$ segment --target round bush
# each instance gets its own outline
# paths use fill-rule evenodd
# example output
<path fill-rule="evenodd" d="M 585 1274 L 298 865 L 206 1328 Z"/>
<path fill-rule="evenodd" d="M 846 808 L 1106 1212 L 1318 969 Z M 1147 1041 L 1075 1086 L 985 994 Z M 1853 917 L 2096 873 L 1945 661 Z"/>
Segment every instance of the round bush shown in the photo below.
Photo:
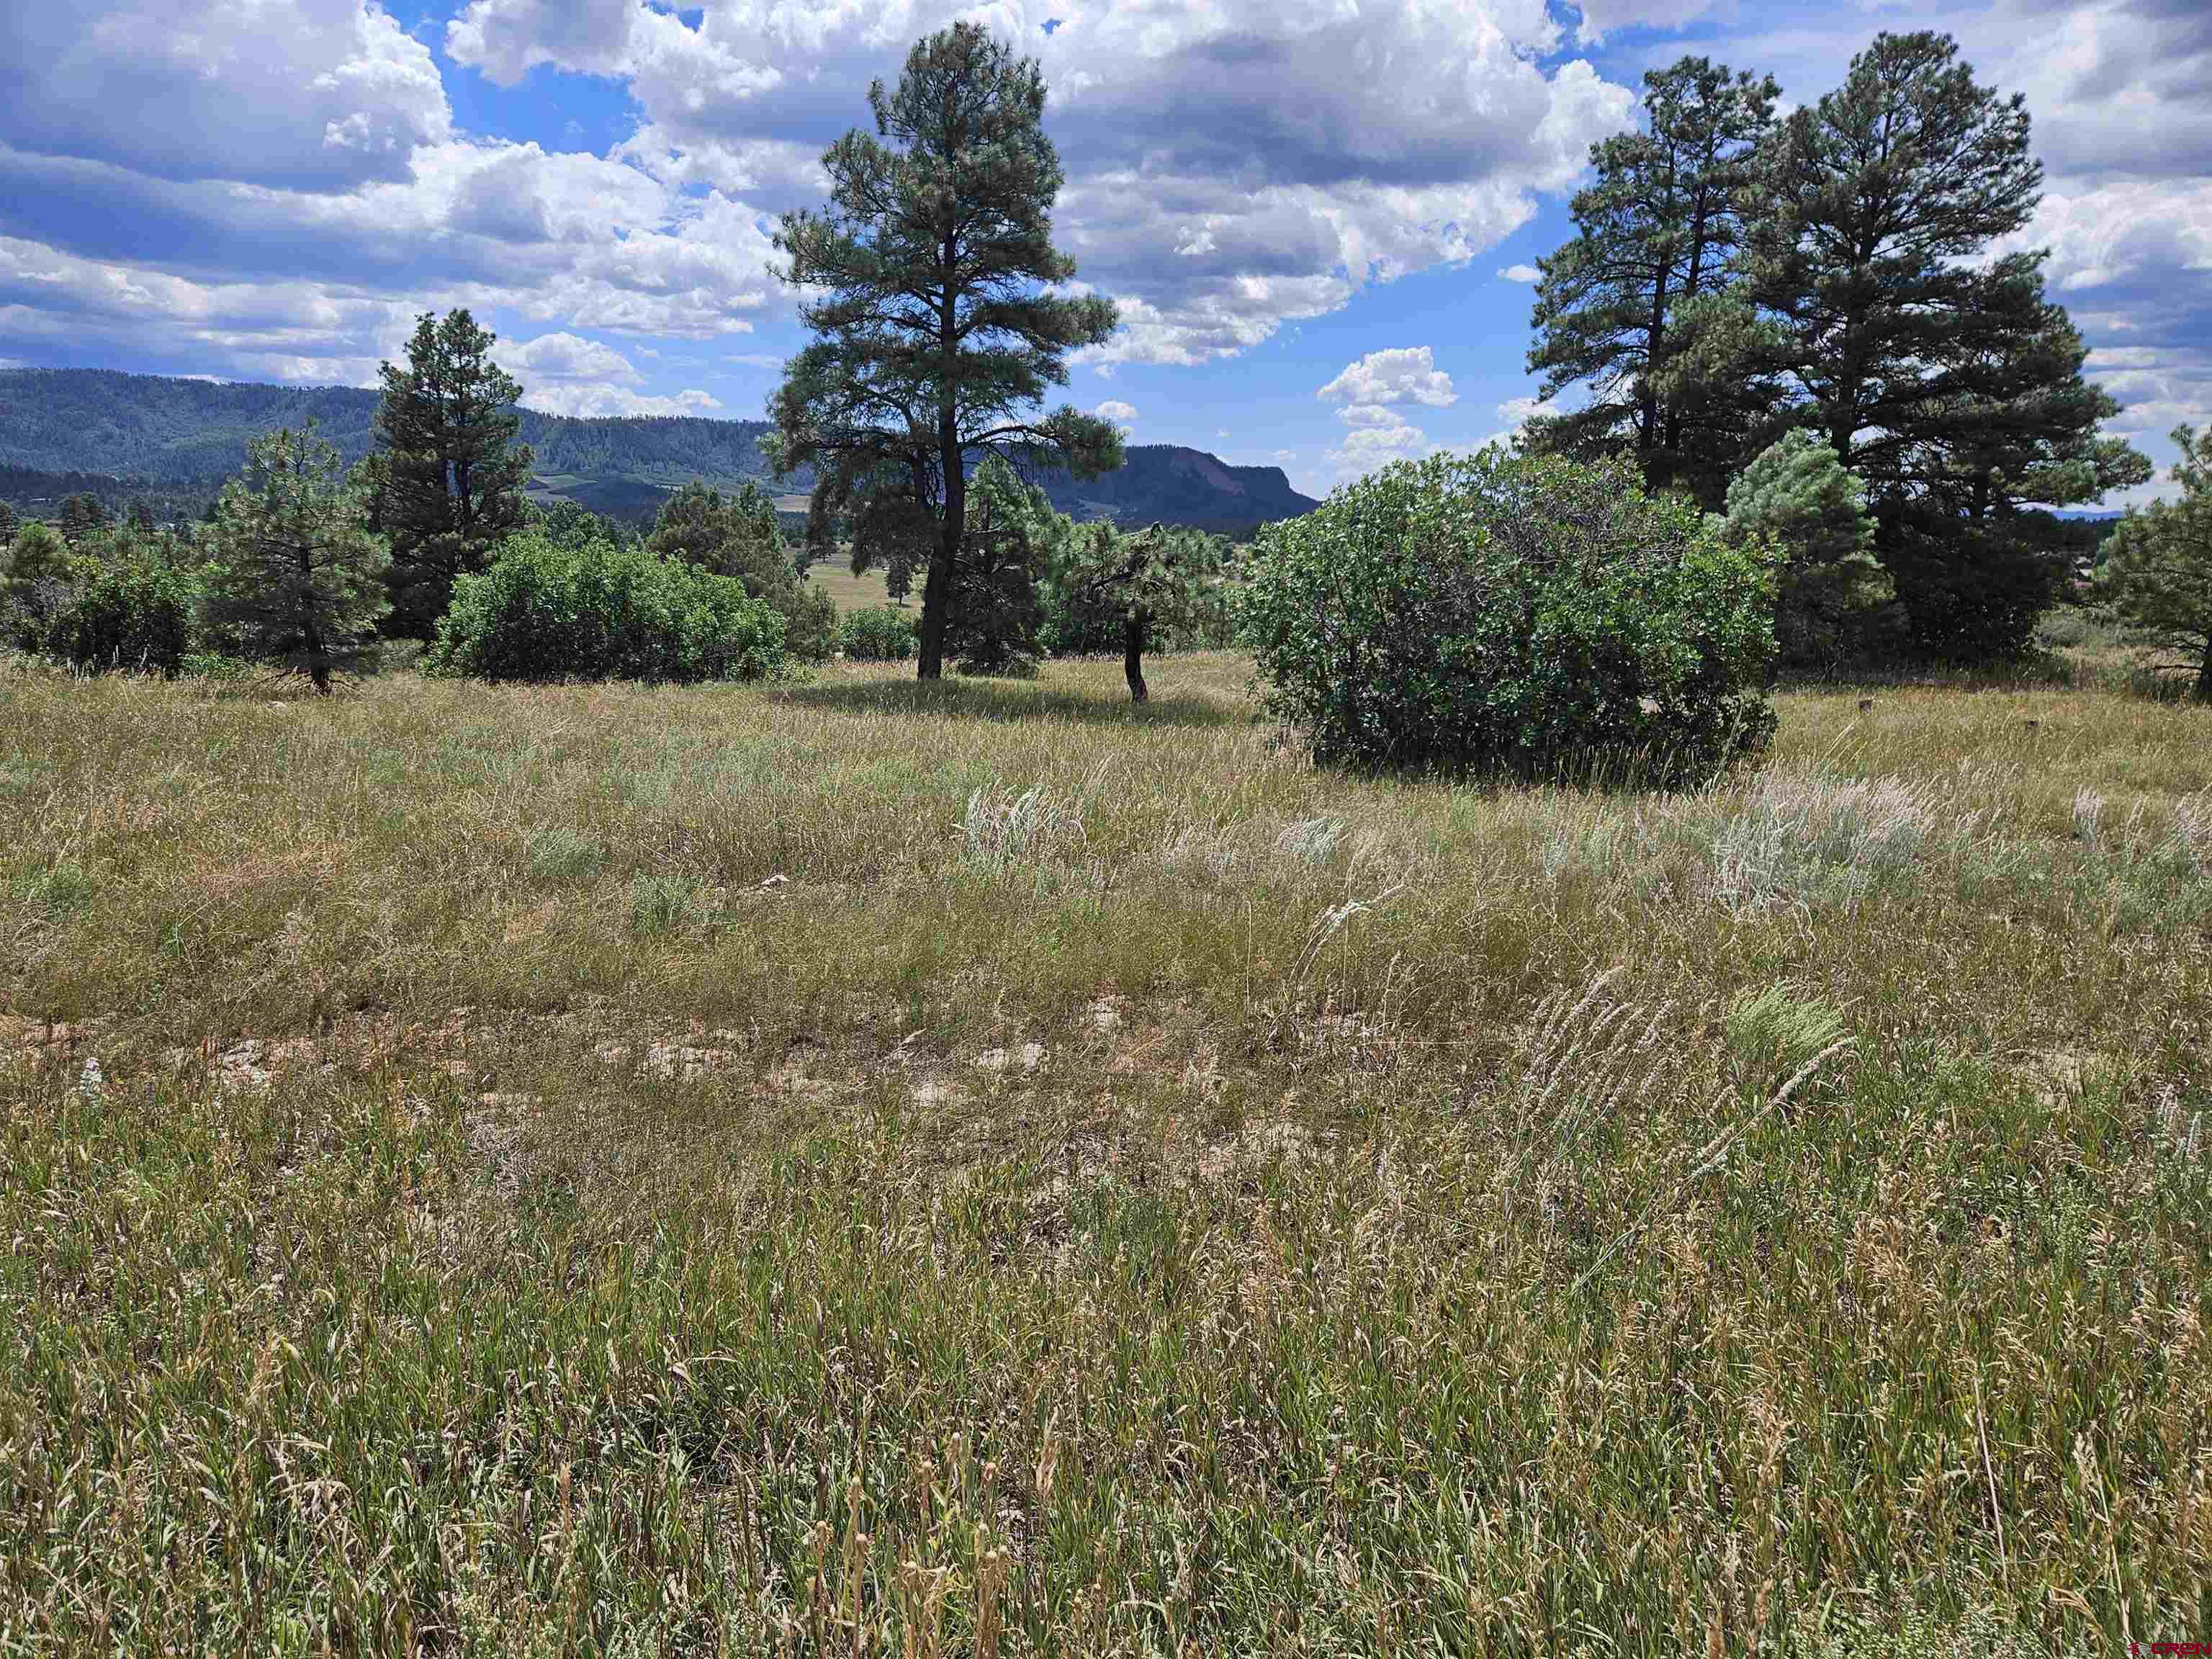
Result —
<path fill-rule="evenodd" d="M 1396 464 L 1336 492 L 1316 512 L 1263 531 L 1237 603 L 1242 635 L 1268 684 L 1271 711 L 1302 730 L 1318 759 L 1360 766 L 1539 778 L 1569 776 L 1665 787 L 1698 781 L 1770 740 L 1775 720 L 1763 690 L 1774 658 L 1772 559 L 1762 547 L 1731 548 L 1686 499 L 1645 495 L 1632 464 L 1516 456 L 1498 449 Z"/>
<path fill-rule="evenodd" d="M 844 617 L 840 636 L 842 648 L 848 658 L 854 660 L 903 661 L 914 656 L 918 647 L 914 617 L 908 612 L 890 606 L 876 606 L 854 611 Z"/>
<path fill-rule="evenodd" d="M 487 571 L 459 579 L 425 665 L 433 672 L 499 680 L 623 679 L 680 682 L 753 679 L 778 672 L 784 662 L 784 619 L 770 605 L 748 597 L 743 583 L 638 546 L 622 548 L 601 541 L 562 547 L 533 532 L 508 540 Z"/>

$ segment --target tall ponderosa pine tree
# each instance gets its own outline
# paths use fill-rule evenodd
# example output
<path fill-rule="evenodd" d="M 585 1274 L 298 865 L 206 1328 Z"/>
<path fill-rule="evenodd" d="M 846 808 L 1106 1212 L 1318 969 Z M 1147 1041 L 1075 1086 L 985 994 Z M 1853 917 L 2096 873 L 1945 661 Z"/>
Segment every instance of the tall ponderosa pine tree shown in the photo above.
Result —
<path fill-rule="evenodd" d="M 1917 645 L 1931 653 L 1972 659 L 2020 647 L 2063 572 L 2024 504 L 2087 502 L 2148 475 L 2142 456 L 2094 430 L 2118 406 L 2080 377 L 2085 351 L 2062 309 L 2045 300 L 2039 252 L 1987 258 L 1992 245 L 2026 226 L 2040 197 L 2041 167 L 2031 158 L 2025 101 L 1978 87 L 1948 35 L 1884 33 L 1854 60 L 1842 88 L 1794 114 L 1765 148 L 1745 213 L 1743 274 L 1767 324 L 1767 349 L 1800 404 L 1791 419 L 1822 435 L 1844 465 L 1866 481 L 1881 524 L 1880 552 L 1905 602 Z"/>
<path fill-rule="evenodd" d="M 2212 428 L 2201 434 L 2183 425 L 2171 434 L 2180 453 L 2170 474 L 2182 493 L 2175 501 L 2159 501 L 2130 515 L 2112 533 L 2098 585 L 2100 598 L 2113 617 L 2146 641 L 2183 655 L 2178 665 L 2196 670 L 2192 696 L 2197 702 L 2212 703 Z"/>
<path fill-rule="evenodd" d="M 408 343 L 406 367 L 382 364 L 383 398 L 375 419 L 380 456 L 363 468 L 363 481 L 376 492 L 369 509 L 374 526 L 390 539 L 397 629 L 427 637 L 447 605 L 455 577 L 483 569 L 498 542 L 521 526 L 532 457 L 528 446 L 516 446 L 521 386 L 489 358 L 496 336 L 479 327 L 465 307 L 440 319 L 425 313 Z"/>
<path fill-rule="evenodd" d="M 1074 262 L 1051 246 L 1049 216 L 1064 175 L 1042 123 L 1046 93 L 1038 65 L 964 21 L 921 41 L 910 52 L 895 94 L 871 87 L 876 134 L 853 130 L 824 153 L 832 198 L 822 211 L 787 215 L 776 236 L 789 283 L 822 291 L 799 308 L 817 339 L 790 362 L 772 406 L 776 465 L 816 469 L 809 535 L 817 541 L 836 519 L 848 521 L 857 561 L 927 565 L 918 672 L 925 680 L 940 676 L 968 535 L 968 462 L 980 452 L 999 452 L 1088 477 L 1121 465 L 1121 438 L 1112 422 L 1066 406 L 1044 417 L 1032 414 L 1049 386 L 1066 383 L 1065 354 L 1106 340 L 1116 324 L 1110 301 L 1046 291 L 1075 275 Z"/>
<path fill-rule="evenodd" d="M 244 475 L 226 486 L 205 543 L 216 562 L 209 575 L 208 617 L 213 628 L 235 635 L 246 655 L 307 675 L 318 692 L 328 694 L 331 674 L 356 662 L 389 608 L 383 585 L 388 561 L 384 544 L 365 527 L 364 505 L 344 483 L 341 459 L 334 447 L 313 435 L 312 421 L 301 433 L 281 429 L 252 443 Z"/>
<path fill-rule="evenodd" d="M 1644 76 L 1647 130 L 1616 136 L 1591 147 L 1596 179 L 1574 197 L 1571 210 L 1578 234 L 1540 265 L 1528 371 L 1542 375 L 1546 399 L 1580 383 L 1590 388 L 1583 407 L 1530 423 L 1531 447 L 1584 458 L 1632 452 L 1653 486 L 1682 483 L 1717 507 L 1729 460 L 1739 459 L 1750 416 L 1740 402 L 1703 393 L 1705 381 L 1668 377 L 1668 365 L 1720 318 L 1686 331 L 1683 318 L 1703 319 L 1729 283 L 1740 228 L 1741 199 L 1756 146 L 1771 127 L 1777 83 L 1690 56 Z"/>

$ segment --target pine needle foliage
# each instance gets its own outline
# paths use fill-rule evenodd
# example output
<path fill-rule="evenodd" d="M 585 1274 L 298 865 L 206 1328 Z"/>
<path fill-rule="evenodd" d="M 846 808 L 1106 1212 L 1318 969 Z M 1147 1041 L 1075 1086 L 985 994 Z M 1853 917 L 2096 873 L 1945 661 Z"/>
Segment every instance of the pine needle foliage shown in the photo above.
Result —
<path fill-rule="evenodd" d="M 2126 518 L 2112 537 L 2099 583 L 2101 599 L 2112 617 L 2153 645 L 2181 654 L 2179 666 L 2195 670 L 2192 700 L 2212 704 L 2212 428 L 2201 434 L 2184 424 L 2171 434 L 2180 454 L 2169 475 L 2181 490 L 2178 500 L 2156 501 Z"/>
<path fill-rule="evenodd" d="M 1767 448 L 1729 486 L 1727 535 L 1739 545 L 1769 539 L 1779 550 L 1775 631 L 1782 662 L 1799 669 L 1831 670 L 1865 647 L 1877 613 L 1895 594 L 1873 550 L 1876 530 L 1861 482 L 1843 467 L 1832 449 L 1810 433 L 1796 430 Z"/>
<path fill-rule="evenodd" d="M 969 469 L 987 452 L 1091 477 L 1121 464 L 1121 438 L 1112 422 L 1065 405 L 1048 415 L 1036 413 L 1048 388 L 1066 382 L 1066 354 L 1106 340 L 1117 320 L 1110 300 L 1053 291 L 1075 276 L 1075 264 L 1051 243 L 1050 213 L 1064 178 L 1054 148 L 1042 129 L 1046 90 L 1040 69 L 974 23 L 961 22 L 915 45 L 895 91 L 871 87 L 875 134 L 853 129 L 823 155 L 832 191 L 824 209 L 787 215 L 775 239 L 814 342 L 791 360 L 771 405 L 773 461 L 782 470 L 814 469 L 808 536 L 818 547 L 839 524 L 849 528 L 856 570 L 884 562 L 901 579 L 926 568 L 918 675 L 939 678 L 964 584 L 957 571 L 969 544 Z"/>
<path fill-rule="evenodd" d="M 374 641 L 377 624 L 391 609 L 382 585 L 390 558 L 383 542 L 368 530 L 363 503 L 346 484 L 338 451 L 315 436 L 311 421 L 301 432 L 283 428 L 250 444 L 245 474 L 225 487 L 205 543 L 216 559 L 209 575 L 208 618 L 214 630 L 235 635 L 244 655 L 309 678 L 318 693 L 329 694 L 332 675 L 353 665 Z"/>

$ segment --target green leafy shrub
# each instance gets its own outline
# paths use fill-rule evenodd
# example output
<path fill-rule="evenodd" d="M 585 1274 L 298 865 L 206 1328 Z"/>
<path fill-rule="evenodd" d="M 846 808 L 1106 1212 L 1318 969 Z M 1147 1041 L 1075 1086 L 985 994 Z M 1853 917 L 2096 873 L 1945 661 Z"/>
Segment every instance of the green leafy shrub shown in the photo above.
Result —
<path fill-rule="evenodd" d="M 1347 764 L 1522 776 L 1606 776 L 1662 786 L 1696 781 L 1768 742 L 1775 720 L 1762 688 L 1773 659 L 1771 556 L 1762 548 L 1733 548 L 1686 499 L 1646 495 L 1632 464 L 1513 456 L 1494 447 L 1477 454 L 1399 463 L 1339 490 L 1316 512 L 1262 532 L 1238 603 L 1243 635 L 1267 684 L 1270 711 L 1301 729 L 1318 759 Z"/>
<path fill-rule="evenodd" d="M 495 680 L 626 679 L 683 682 L 757 679 L 781 671 L 785 655 L 785 621 L 769 604 L 749 598 L 741 581 L 640 547 L 619 548 L 600 541 L 565 548 L 527 533 L 509 540 L 486 572 L 460 579 L 426 663 L 431 672 Z"/>
<path fill-rule="evenodd" d="M 875 661 L 904 661 L 915 656 L 918 643 L 915 619 L 910 613 L 891 606 L 873 606 L 851 611 L 843 618 L 840 635 L 840 647 L 849 659 Z"/>
<path fill-rule="evenodd" d="M 117 548 L 111 557 L 80 559 L 68 599 L 54 612 L 47 624 L 45 649 L 83 670 L 122 670 L 176 676 L 193 647 L 203 587 L 196 573 L 172 562 L 159 552 Z"/>

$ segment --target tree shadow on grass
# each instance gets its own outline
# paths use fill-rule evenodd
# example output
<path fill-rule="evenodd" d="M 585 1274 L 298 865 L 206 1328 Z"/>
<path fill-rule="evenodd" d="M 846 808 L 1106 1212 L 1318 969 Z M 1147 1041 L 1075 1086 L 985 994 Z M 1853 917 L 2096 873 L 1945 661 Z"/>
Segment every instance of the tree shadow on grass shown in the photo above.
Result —
<path fill-rule="evenodd" d="M 855 713 L 956 716 L 1006 722 L 1059 720 L 1115 726 L 1222 727 L 1241 723 L 1243 714 L 1196 696 L 1160 696 L 1144 704 L 1079 694 L 1030 682 L 949 678 L 933 683 L 916 680 L 878 680 L 787 687 L 771 694 L 775 700 L 799 707 Z"/>

